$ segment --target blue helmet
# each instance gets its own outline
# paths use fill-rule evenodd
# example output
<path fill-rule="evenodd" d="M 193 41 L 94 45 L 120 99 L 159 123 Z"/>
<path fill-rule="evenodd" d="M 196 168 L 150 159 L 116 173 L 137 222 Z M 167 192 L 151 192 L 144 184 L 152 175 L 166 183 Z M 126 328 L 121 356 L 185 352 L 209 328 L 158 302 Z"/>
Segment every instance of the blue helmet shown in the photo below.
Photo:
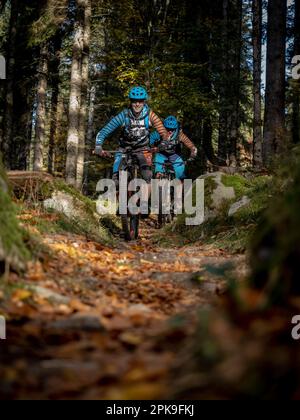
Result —
<path fill-rule="evenodd" d="M 177 118 L 173 116 L 170 116 L 164 120 L 164 125 L 166 129 L 173 130 L 177 130 L 179 128 L 179 124 Z"/>
<path fill-rule="evenodd" d="M 148 100 L 148 94 L 145 88 L 141 87 L 135 87 L 131 89 L 129 95 L 129 99 L 134 100 Z"/>

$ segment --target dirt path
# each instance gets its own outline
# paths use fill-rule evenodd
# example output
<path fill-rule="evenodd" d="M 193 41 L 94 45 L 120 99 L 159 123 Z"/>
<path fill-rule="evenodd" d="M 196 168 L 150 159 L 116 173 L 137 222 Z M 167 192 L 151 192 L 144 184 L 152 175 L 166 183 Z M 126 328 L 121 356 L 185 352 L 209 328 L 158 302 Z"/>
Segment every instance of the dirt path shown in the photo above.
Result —
<path fill-rule="evenodd" d="M 121 242 L 117 249 L 107 248 L 74 235 L 45 235 L 44 242 L 51 252 L 45 253 L 43 261 L 31 264 L 25 280 L 11 274 L 7 287 L 11 290 L 9 299 L 5 294 L 0 295 L 1 310 L 8 318 L 7 340 L 0 342 L 1 365 L 0 370 L 0 396 L 8 398 L 18 398 L 139 399 L 158 399 L 168 395 L 170 385 L 168 375 L 182 337 L 192 333 L 192 319 L 199 306 L 212 305 L 224 288 L 224 283 L 201 270 L 206 266 L 242 261 L 243 257 L 232 258 L 219 250 L 198 245 L 181 248 L 164 249 L 153 244 L 151 231 L 145 225 L 140 242 L 129 244 Z"/>

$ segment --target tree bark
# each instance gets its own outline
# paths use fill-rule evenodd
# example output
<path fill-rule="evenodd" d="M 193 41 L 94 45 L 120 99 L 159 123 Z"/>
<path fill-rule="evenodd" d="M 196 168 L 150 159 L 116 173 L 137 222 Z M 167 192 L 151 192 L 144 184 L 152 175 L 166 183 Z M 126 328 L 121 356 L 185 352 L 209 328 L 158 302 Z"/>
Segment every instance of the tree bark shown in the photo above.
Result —
<path fill-rule="evenodd" d="M 76 185 L 79 190 L 82 190 L 84 171 L 86 136 L 87 108 L 88 94 L 89 72 L 89 59 L 90 49 L 91 27 L 91 17 L 92 13 L 91 0 L 84 0 L 84 22 L 83 45 L 82 68 L 81 70 L 82 74 L 82 84 L 81 105 L 79 123 L 79 144 L 78 151 L 77 164 Z"/>
<path fill-rule="evenodd" d="M 293 117 L 292 126 L 293 144 L 300 144 L 300 80 L 293 80 Z M 300 0 L 295 0 L 295 9 L 294 32 L 294 56 L 300 56 Z"/>
<path fill-rule="evenodd" d="M 262 145 L 263 141 L 262 124 L 262 107 L 261 86 L 262 64 L 262 0 L 253 0 L 252 8 L 253 18 L 253 32 L 252 36 L 253 46 L 253 85 L 254 107 L 253 136 L 253 166 L 258 169 L 262 168 L 263 164 Z"/>
<path fill-rule="evenodd" d="M 72 186 L 76 186 L 77 163 L 79 140 L 79 130 L 80 114 L 81 98 L 82 76 L 81 69 L 83 45 L 83 25 L 81 1 L 77 0 L 77 17 L 75 25 L 75 29 L 73 47 L 73 52 L 71 72 L 69 108 L 69 124 L 67 142 L 66 178 L 67 183 Z"/>
<path fill-rule="evenodd" d="M 52 93 L 51 100 L 50 123 L 49 145 L 48 156 L 48 171 L 51 175 L 53 173 L 55 168 L 55 153 L 56 137 L 58 122 L 61 117 L 58 113 L 58 106 L 60 87 L 60 80 L 59 67 L 61 62 L 62 46 L 63 35 L 62 31 L 58 31 L 53 41 L 54 49 L 54 57 L 51 63 L 51 76 Z"/>
<path fill-rule="evenodd" d="M 268 30 L 267 53 L 267 68 L 266 91 L 265 117 L 264 128 L 264 133 L 263 156 L 265 165 L 270 166 L 275 155 L 284 149 L 286 133 L 285 126 L 285 69 L 286 47 L 286 28 L 287 6 L 286 0 L 269 0 L 268 11 Z"/>
<path fill-rule="evenodd" d="M 233 23 L 236 28 L 236 34 L 234 34 L 234 39 L 232 40 L 235 52 L 233 53 L 232 62 L 233 82 L 232 91 L 233 91 L 231 116 L 230 121 L 229 144 L 230 149 L 229 152 L 229 162 L 231 167 L 237 167 L 239 163 L 238 148 L 240 137 L 240 104 L 241 82 L 241 65 L 242 43 L 242 33 L 243 11 L 243 7 L 242 0 L 237 0 L 236 10 L 234 10 L 235 18 Z"/>
<path fill-rule="evenodd" d="M 43 154 L 45 141 L 46 129 L 45 131 L 46 123 L 46 100 L 48 80 L 48 71 L 49 65 L 48 58 L 48 45 L 43 45 L 41 48 L 38 80 L 37 99 L 36 129 L 35 134 L 34 164 L 33 167 L 34 171 L 43 171 Z"/>
<path fill-rule="evenodd" d="M 89 101 L 89 107 L 88 124 L 87 129 L 86 144 L 88 149 L 88 153 L 86 153 L 86 159 L 88 162 L 91 158 L 91 151 L 94 146 L 95 142 L 95 133 L 94 122 L 95 110 L 96 90 L 96 86 L 94 85 L 90 88 Z M 89 173 L 89 165 L 85 163 L 84 168 L 84 176 L 83 189 L 84 193 L 87 193 L 87 188 Z"/>
<path fill-rule="evenodd" d="M 222 58 L 222 78 L 220 92 L 219 117 L 219 128 L 218 151 L 218 159 L 222 162 L 223 166 L 227 166 L 228 150 L 228 119 L 227 102 L 226 98 L 227 94 L 226 81 L 228 66 L 228 16 L 229 0 L 223 0 L 223 11 L 222 34 L 222 39 L 224 55 Z"/>
<path fill-rule="evenodd" d="M 11 0 L 11 13 L 10 22 L 9 39 L 7 61 L 7 78 L 6 85 L 5 112 L 4 119 L 3 138 L 3 142 L 1 146 L 3 153 L 3 163 L 6 168 L 10 168 L 10 146 L 12 142 L 13 134 L 13 123 L 14 101 L 14 82 L 15 64 L 16 42 L 17 35 L 18 15 L 18 0 Z"/>

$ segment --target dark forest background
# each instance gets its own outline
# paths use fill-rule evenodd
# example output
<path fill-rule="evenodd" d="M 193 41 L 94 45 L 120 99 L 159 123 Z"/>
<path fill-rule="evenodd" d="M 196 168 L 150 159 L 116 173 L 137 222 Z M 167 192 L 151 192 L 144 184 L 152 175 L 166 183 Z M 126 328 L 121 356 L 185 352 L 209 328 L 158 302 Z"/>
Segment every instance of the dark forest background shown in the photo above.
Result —
<path fill-rule="evenodd" d="M 299 82 L 291 78 L 292 58 L 300 53 L 300 12 L 299 1 L 271 0 L 214 0 L 146 0 L 0 0 L 0 53 L 7 59 L 7 81 L 0 81 L 0 145 L 6 169 L 44 171 L 67 178 L 69 183 L 81 189 L 88 184 L 90 156 L 97 132 L 107 120 L 127 104 L 126 96 L 131 85 L 141 84 L 147 87 L 151 95 L 150 105 L 163 117 L 173 113 L 178 116 L 187 132 L 200 149 L 201 153 L 192 170 L 194 177 L 217 166 L 252 166 L 258 170 L 271 166 L 275 158 L 299 140 Z"/>

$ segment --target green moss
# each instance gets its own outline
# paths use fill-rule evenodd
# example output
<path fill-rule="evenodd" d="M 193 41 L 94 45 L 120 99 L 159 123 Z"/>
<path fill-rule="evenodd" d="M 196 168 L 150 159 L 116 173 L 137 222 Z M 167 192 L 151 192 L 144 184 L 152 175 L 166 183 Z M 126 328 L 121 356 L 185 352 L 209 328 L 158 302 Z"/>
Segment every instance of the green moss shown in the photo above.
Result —
<path fill-rule="evenodd" d="M 23 263 L 30 258 L 30 253 L 26 246 L 24 241 L 25 233 L 23 229 L 19 225 L 17 218 L 17 208 L 13 202 L 6 188 L 7 183 L 6 176 L 0 161 L 0 234 L 0 249 L 2 249 L 3 256 L 16 270 L 25 264 Z"/>
<path fill-rule="evenodd" d="M 205 180 L 205 206 L 208 208 L 212 208 L 213 203 L 212 196 L 212 195 L 214 191 L 217 187 L 218 186 L 216 182 L 213 177 L 207 177 Z M 194 199 L 196 189 L 194 187 L 193 192 L 193 201 Z"/>
<path fill-rule="evenodd" d="M 223 175 L 222 178 L 222 182 L 225 187 L 230 187 L 234 188 L 237 200 L 248 194 L 248 193 L 252 186 L 250 181 L 243 177 L 239 175 Z"/>

